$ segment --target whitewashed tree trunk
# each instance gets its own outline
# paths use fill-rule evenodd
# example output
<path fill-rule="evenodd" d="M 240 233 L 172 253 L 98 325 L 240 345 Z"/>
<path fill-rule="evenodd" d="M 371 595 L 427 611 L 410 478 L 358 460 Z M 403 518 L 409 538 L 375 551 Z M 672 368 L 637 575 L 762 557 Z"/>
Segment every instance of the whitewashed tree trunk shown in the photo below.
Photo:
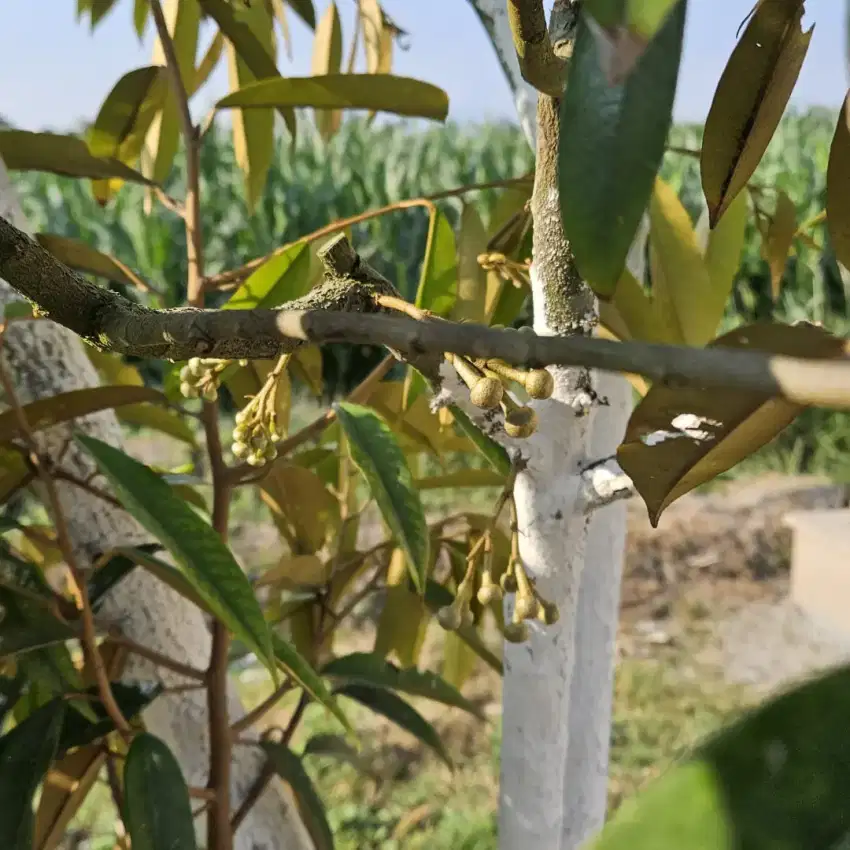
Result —
<path fill-rule="evenodd" d="M 140 568 L 125 578 L 105 600 L 98 613 L 105 622 L 117 624 L 128 638 L 193 667 L 207 669 L 212 639 L 201 611 Z M 7 331 L 2 360 L 23 403 L 100 383 L 97 374 L 85 352 L 84 344 L 71 331 L 44 320 L 17 323 Z M 143 716 L 148 729 L 168 744 L 180 762 L 189 784 L 205 786 L 208 772 L 207 712 L 205 691 L 192 691 L 158 697 Z M 145 534 L 123 511 L 77 487 L 60 481 L 56 483 L 75 551 L 83 567 L 90 565 L 99 555 L 120 546 L 142 542 Z M 234 850 L 299 850 L 313 846 L 288 796 L 278 783 L 270 787 L 239 829 Z M 70 440 L 73 426 L 62 425 L 40 434 L 42 451 L 84 480 L 95 470 L 90 458 Z M 244 798 L 263 766 L 258 750 L 239 746 L 234 753 L 232 797 L 236 806 Z M 121 429 L 113 412 L 109 411 L 76 420 L 73 427 L 118 447 L 122 443 Z M 25 231 L 27 224 L 5 167 L 0 159 L 0 215 Z M 122 678 L 128 682 L 162 682 L 167 685 L 181 683 L 180 677 L 157 668 L 145 661 L 131 657 Z M 0 279 L 0 308 L 20 298 L 5 281 Z M 244 713 L 237 694 L 231 691 L 230 710 L 234 720 Z"/>
<path fill-rule="evenodd" d="M 595 461 L 611 457 L 621 441 L 631 408 L 631 390 L 625 378 L 570 369 L 556 369 L 556 391 L 549 401 L 534 403 L 539 417 L 538 432 L 521 446 L 529 468 L 519 476 L 516 488 L 521 554 L 544 596 L 560 605 L 561 619 L 554 627 L 534 630 L 530 641 L 522 646 L 506 645 L 505 661 L 499 830 L 502 850 L 572 850 L 600 827 L 605 817 L 615 653 L 625 535 L 625 507 L 614 503 L 588 514 L 589 502 L 614 501 L 630 489 L 614 463 L 605 464 L 607 492 L 599 493 L 595 477 L 581 472 Z M 555 180 L 539 192 L 539 179 L 532 204 L 535 228 L 534 263 L 532 269 L 535 331 L 547 334 L 586 332 L 596 321 L 595 303 L 582 299 L 567 267 L 568 250 L 562 236 Z M 539 131 L 529 132 L 530 87 L 521 77 L 507 18 L 505 0 L 470 0 L 486 28 L 515 96 L 520 123 L 531 141 Z M 641 280 L 648 221 L 644 220 L 629 259 L 630 270 Z M 538 173 L 541 155 L 555 157 L 557 152 L 538 149 Z M 592 399 L 593 393 L 608 402 L 602 405 Z"/>

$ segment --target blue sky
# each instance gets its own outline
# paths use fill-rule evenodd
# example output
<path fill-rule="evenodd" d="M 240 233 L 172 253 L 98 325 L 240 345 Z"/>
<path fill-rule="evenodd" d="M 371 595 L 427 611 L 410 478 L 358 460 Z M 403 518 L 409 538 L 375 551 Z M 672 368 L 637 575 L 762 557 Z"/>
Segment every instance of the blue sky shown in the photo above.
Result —
<path fill-rule="evenodd" d="M 5 0 L 0 6 L 0 115 L 27 129 L 65 129 L 84 118 L 93 118 L 104 96 L 122 73 L 151 61 L 151 31 L 141 45 L 132 29 L 132 2 L 122 0 L 92 35 L 86 25 L 75 22 L 75 0 Z M 508 89 L 477 19 L 466 0 L 385 0 L 386 11 L 412 35 L 408 52 L 398 52 L 394 72 L 427 80 L 444 88 L 450 96 L 450 119 L 462 122 L 513 117 L 513 111 Z M 675 113 L 679 120 L 703 120 L 726 59 L 735 42 L 737 28 L 753 4 L 753 0 L 690 0 L 684 57 Z M 845 58 L 844 3 L 839 0 L 807 0 L 807 21 L 817 23 L 812 44 L 792 101 L 800 105 L 839 106 L 849 83 Z M 281 71 L 295 75 L 308 73 L 311 47 L 309 29 L 292 20 L 295 54 L 292 63 L 282 57 Z M 196 109 L 200 114 L 226 89 L 225 63 L 197 99 Z M 350 33 L 353 0 L 338 0 L 344 26 Z M 321 10 L 326 0 L 313 0 Z"/>

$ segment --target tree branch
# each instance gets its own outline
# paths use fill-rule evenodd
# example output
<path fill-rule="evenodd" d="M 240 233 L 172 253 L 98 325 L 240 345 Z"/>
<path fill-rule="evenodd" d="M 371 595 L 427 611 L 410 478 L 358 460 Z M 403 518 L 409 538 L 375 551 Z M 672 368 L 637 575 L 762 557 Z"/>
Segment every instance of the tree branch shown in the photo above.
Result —
<path fill-rule="evenodd" d="M 542 0 L 507 0 L 508 15 L 513 39 L 523 78 L 541 92 L 554 97 L 559 97 L 564 87 L 566 64 L 566 59 L 556 56 L 550 37 Z"/>
<path fill-rule="evenodd" d="M 833 361 L 803 359 L 723 347 L 701 348 L 578 337 L 554 337 L 434 319 L 422 321 L 385 313 L 374 301 L 375 294 L 398 294 L 393 285 L 361 260 L 343 235 L 323 247 L 326 281 L 306 296 L 279 310 L 148 310 L 83 279 L 6 221 L 0 218 L 0 276 L 59 323 L 103 349 L 141 357 L 183 360 L 196 356 L 228 358 L 272 359 L 307 342 L 321 344 L 340 342 L 386 346 L 431 370 L 443 351 L 483 359 L 500 359 L 517 366 L 538 367 L 550 365 L 583 366 L 607 371 L 639 374 L 654 381 L 719 389 L 749 390 L 805 404 L 850 409 L 850 358 Z"/>

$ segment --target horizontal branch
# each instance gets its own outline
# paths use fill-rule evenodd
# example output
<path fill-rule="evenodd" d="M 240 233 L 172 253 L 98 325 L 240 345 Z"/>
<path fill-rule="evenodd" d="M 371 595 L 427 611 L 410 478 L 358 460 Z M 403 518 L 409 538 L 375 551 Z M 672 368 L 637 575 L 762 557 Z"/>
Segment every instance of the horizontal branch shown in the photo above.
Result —
<path fill-rule="evenodd" d="M 537 368 L 549 365 L 582 366 L 613 372 L 638 374 L 660 383 L 693 385 L 708 389 L 736 389 L 783 397 L 800 404 L 850 408 L 850 357 L 831 361 L 802 359 L 724 347 L 698 348 L 582 337 L 546 337 L 511 329 L 499 329 L 434 319 L 420 321 L 401 315 L 390 315 L 374 301 L 377 294 L 398 294 L 392 284 L 363 262 L 343 235 L 323 247 L 326 281 L 306 296 L 278 310 L 151 310 L 135 304 L 82 278 L 0 217 L 0 276 L 53 319 L 103 349 L 140 357 L 185 360 L 195 356 L 229 359 L 272 359 L 306 342 L 321 344 L 342 342 L 385 346 L 419 365 L 448 352 L 483 359 L 500 359 L 514 365 Z"/>

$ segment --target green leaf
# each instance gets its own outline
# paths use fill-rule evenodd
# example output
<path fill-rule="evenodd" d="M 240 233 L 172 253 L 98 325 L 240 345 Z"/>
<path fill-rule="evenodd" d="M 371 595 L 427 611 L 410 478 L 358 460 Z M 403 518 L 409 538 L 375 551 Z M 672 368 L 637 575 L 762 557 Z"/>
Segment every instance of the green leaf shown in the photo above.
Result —
<path fill-rule="evenodd" d="M 194 431 L 184 418 L 174 411 L 151 405 L 128 405 L 118 409 L 116 413 L 118 419 L 126 424 L 153 430 L 166 434 L 192 446 L 197 444 Z"/>
<path fill-rule="evenodd" d="M 324 757 L 351 764 L 357 770 L 375 779 L 379 778 L 360 754 L 341 736 L 326 734 L 318 734 L 312 736 L 305 745 L 302 754 L 302 759 L 307 756 Z"/>
<path fill-rule="evenodd" d="M 82 241 L 53 234 L 39 233 L 35 237 L 39 244 L 70 268 L 95 275 L 144 290 L 148 288 L 147 284 L 128 267 L 116 259 L 93 248 Z"/>
<path fill-rule="evenodd" d="M 65 712 L 65 704 L 60 700 L 45 705 L 34 712 L 0 739 L 0 837 L 0 846 L 7 850 L 31 850 L 34 824 L 33 800 L 38 787 L 55 755 Z"/>
<path fill-rule="evenodd" d="M 92 686 L 85 691 L 90 697 L 88 704 L 93 711 L 93 719 L 87 719 L 77 712 L 69 712 L 65 718 L 58 745 L 59 754 L 63 754 L 72 749 L 92 743 L 105 737 L 115 729 L 114 723 L 100 700 L 97 686 Z M 116 702 L 125 718 L 129 721 L 133 720 L 162 693 L 163 686 L 158 683 L 125 684 L 120 682 L 111 682 L 111 689 Z"/>
<path fill-rule="evenodd" d="M 80 178 L 119 178 L 127 181 L 152 185 L 152 181 L 115 158 L 100 158 L 93 155 L 84 141 L 72 136 L 49 133 L 38 133 L 16 130 L 0 131 L 0 154 L 9 170 L 30 171 L 40 171 Z"/>
<path fill-rule="evenodd" d="M 352 735 L 354 731 L 335 698 L 321 677 L 303 656 L 298 652 L 294 646 L 276 632 L 272 632 L 272 638 L 276 658 L 281 668 L 308 694 L 318 703 L 328 710 L 342 725 Z"/>
<path fill-rule="evenodd" d="M 316 29 L 316 15 L 312 0 L 287 0 L 288 5 L 294 10 L 311 29 Z"/>
<path fill-rule="evenodd" d="M 333 410 L 350 444 L 352 459 L 365 478 L 386 522 L 407 556 L 411 577 L 416 588 L 422 593 L 427 576 L 430 538 L 422 504 L 404 455 L 385 421 L 368 408 L 350 403 L 336 403 Z"/>
<path fill-rule="evenodd" d="M 333 835 L 329 826 L 324 806 L 299 758 L 283 744 L 264 741 L 262 745 L 275 772 L 289 784 L 295 798 L 299 812 L 317 850 L 333 850 L 334 844 Z"/>
<path fill-rule="evenodd" d="M 845 667 L 795 688 L 752 711 L 702 745 L 686 762 L 674 767 L 635 798 L 626 801 L 588 850 L 655 850 L 659 848 L 680 848 L 690 850 L 727 850 L 731 848 L 801 850 L 833 850 L 845 846 L 847 835 L 847 788 L 850 783 L 850 738 L 845 721 L 850 711 L 850 671 Z"/>
<path fill-rule="evenodd" d="M 218 618 L 263 661 L 274 671 L 275 667 L 271 635 L 247 578 L 230 551 L 215 531 L 208 525 L 152 470 L 118 450 L 95 438 L 79 435 L 76 439 L 93 457 L 126 508 L 142 526 L 170 551 L 182 569 L 184 575 Z"/>
<path fill-rule="evenodd" d="M 0 624 L 0 659 L 4 659 L 41 649 L 55 646 L 75 637 L 76 633 L 72 627 L 60 620 L 40 601 L 18 594 L 3 587 L 0 591 L 0 605 L 5 613 Z"/>
<path fill-rule="evenodd" d="M 486 434 L 472 422 L 463 410 L 456 405 L 452 405 L 450 409 L 456 425 L 464 435 L 470 439 L 481 455 L 485 458 L 496 473 L 505 476 L 509 474 L 511 467 L 511 462 L 507 452 L 502 446 Z"/>
<path fill-rule="evenodd" d="M 401 728 L 413 735 L 424 744 L 434 750 L 439 757 L 451 768 L 452 762 L 436 730 L 415 708 L 392 692 L 384 689 L 360 684 L 351 684 L 339 688 L 336 693 L 354 700 L 386 718 Z"/>
<path fill-rule="evenodd" d="M 346 685 L 363 685 L 397 691 L 413 696 L 427 698 L 446 705 L 460 708 L 482 719 L 482 712 L 458 691 L 433 672 L 419 670 L 414 667 L 402 669 L 373 653 L 357 652 L 333 660 L 323 667 L 322 673 Z"/>
<path fill-rule="evenodd" d="M 670 125 L 679 67 L 687 2 L 680 1 L 624 83 L 611 84 L 602 65 L 600 47 L 585 17 L 580 20 L 566 91 L 561 101 L 559 167 L 560 203 L 565 235 L 572 247 L 579 270 L 600 297 L 610 298 L 625 267 L 628 251 L 651 194 L 655 176 L 663 156 Z"/>
<path fill-rule="evenodd" d="M 244 109 L 271 108 L 357 109 L 381 111 L 401 115 L 445 121 L 448 113 L 448 97 L 442 89 L 415 79 L 385 74 L 330 74 L 320 76 L 267 79 L 247 84 L 216 102 L 216 109 L 240 108 Z"/>
<path fill-rule="evenodd" d="M 62 422 L 73 420 L 103 410 L 143 402 L 164 400 L 164 396 L 153 388 L 122 385 L 114 385 L 81 389 L 59 394 L 24 405 L 22 408 L 31 431 L 38 431 Z M 0 442 L 6 442 L 21 436 L 19 421 L 14 410 L 9 410 L 0 414 Z"/>
<path fill-rule="evenodd" d="M 702 146 L 701 161 L 702 184 L 708 205 L 711 227 L 715 225 L 731 202 L 746 185 L 761 159 L 778 125 L 794 87 L 810 43 L 813 27 L 804 33 L 801 25 L 804 9 L 801 0 L 763 0 L 755 11 L 728 62 L 716 90 L 706 123 Z"/>
<path fill-rule="evenodd" d="M 450 223 L 440 211 L 433 207 L 430 219 L 428 236 L 419 284 L 415 301 L 415 306 L 432 312 L 440 316 L 448 316 L 451 312 L 455 302 L 457 291 L 457 269 L 455 236 Z"/>
<path fill-rule="evenodd" d="M 34 317 L 32 302 L 27 301 L 18 300 L 5 303 L 3 314 L 4 320 L 7 321 L 18 319 L 30 319 Z"/>
<path fill-rule="evenodd" d="M 850 269 L 850 93 L 843 104 L 831 146 L 827 174 L 826 202 L 827 222 L 830 237 L 836 256 L 845 268 Z"/>
<path fill-rule="evenodd" d="M 711 290 L 704 306 L 707 316 L 715 316 L 714 333 L 722 319 L 740 267 L 742 254 L 744 249 L 749 206 L 746 194 L 740 194 L 728 207 L 715 227 L 710 231 L 704 257 L 711 281 Z"/>
<path fill-rule="evenodd" d="M 673 501 L 730 468 L 775 437 L 803 411 L 801 405 L 771 395 L 743 390 L 728 390 L 721 393 L 708 392 L 703 386 L 671 387 L 660 384 L 651 389 L 634 410 L 617 456 L 622 468 L 631 478 L 647 506 L 651 523 L 655 527 L 661 514 Z M 713 341 L 711 345 L 817 359 L 833 359 L 843 357 L 844 341 L 813 325 L 765 324 L 743 326 Z"/>
<path fill-rule="evenodd" d="M 138 561 L 130 556 L 128 552 L 137 551 L 152 554 L 162 548 L 157 544 L 148 544 L 135 550 L 117 551 L 112 554 L 109 559 L 93 572 L 87 582 L 89 598 L 93 609 L 96 613 L 100 603 L 108 592 L 118 585 L 124 578 L 138 566 Z"/>
<path fill-rule="evenodd" d="M 2 729 L 9 713 L 14 707 L 21 695 L 27 681 L 20 670 L 15 676 L 0 676 L 0 729 Z"/>
<path fill-rule="evenodd" d="M 140 40 L 143 38 L 147 22 L 150 9 L 149 0 L 134 0 L 134 12 L 133 19 L 135 32 Z"/>
<path fill-rule="evenodd" d="M 299 242 L 271 258 L 254 271 L 223 306 L 224 309 L 271 309 L 306 294 L 310 287 L 310 256 L 309 247 L 306 242 Z"/>
<path fill-rule="evenodd" d="M 125 806 L 123 816 L 134 850 L 197 850 L 189 791 L 179 765 L 169 748 L 159 739 L 148 733 L 143 733 L 134 738 L 127 755 L 124 771 Z"/>

